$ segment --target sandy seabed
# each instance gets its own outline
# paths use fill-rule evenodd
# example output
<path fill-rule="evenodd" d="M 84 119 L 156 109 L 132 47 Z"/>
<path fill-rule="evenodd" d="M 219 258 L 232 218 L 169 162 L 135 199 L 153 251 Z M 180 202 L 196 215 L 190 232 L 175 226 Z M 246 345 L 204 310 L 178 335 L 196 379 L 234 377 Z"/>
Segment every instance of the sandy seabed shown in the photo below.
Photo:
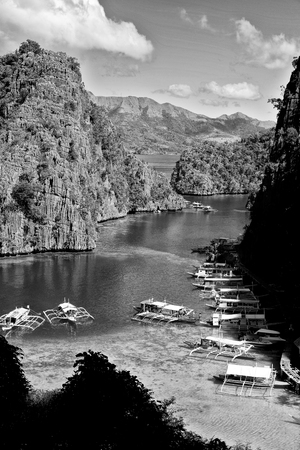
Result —
<path fill-rule="evenodd" d="M 189 349 L 182 344 L 186 340 L 199 340 L 199 328 L 191 326 L 155 326 L 135 323 L 122 331 L 95 336 L 86 336 L 78 334 L 76 338 L 49 339 L 45 338 L 40 340 L 26 339 L 10 342 L 24 351 L 23 368 L 34 389 L 51 390 L 60 388 L 67 378 L 74 373 L 73 365 L 76 358 L 76 354 L 90 349 L 105 354 L 118 370 L 127 370 L 141 381 L 145 387 L 151 390 L 156 401 L 175 397 L 174 411 L 176 415 L 183 418 L 186 428 L 207 439 L 215 437 L 225 441 L 228 446 L 239 443 L 250 444 L 252 449 L 271 450 L 300 450 L 300 397 L 287 389 L 273 389 L 271 396 L 263 396 L 261 391 L 257 396 L 235 396 L 233 392 L 225 393 L 220 390 L 221 384 L 216 382 L 212 376 L 226 372 L 227 362 L 225 358 L 209 359 L 203 355 L 189 356 Z M 278 366 L 278 354 L 270 353 L 266 356 L 261 354 L 257 355 L 257 364 Z M 254 360 L 239 360 L 238 363 L 255 365 Z"/>

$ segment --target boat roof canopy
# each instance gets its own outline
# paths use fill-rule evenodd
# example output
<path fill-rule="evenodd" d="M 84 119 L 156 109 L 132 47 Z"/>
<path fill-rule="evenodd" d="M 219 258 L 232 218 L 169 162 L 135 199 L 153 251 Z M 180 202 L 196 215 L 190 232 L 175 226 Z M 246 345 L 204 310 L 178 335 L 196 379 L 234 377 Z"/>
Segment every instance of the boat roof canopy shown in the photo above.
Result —
<path fill-rule="evenodd" d="M 166 304 L 168 305 L 165 305 L 163 309 L 166 310 L 170 310 L 179 311 L 183 309 L 187 309 L 183 306 L 174 305 L 170 304 Z"/>
<path fill-rule="evenodd" d="M 12 311 L 7 314 L 6 317 L 18 317 L 26 312 L 28 312 L 28 308 L 19 307 Z"/>
<path fill-rule="evenodd" d="M 256 366 L 249 366 L 233 364 L 229 363 L 227 369 L 226 375 L 247 376 L 255 378 L 262 378 L 269 379 L 272 373 L 272 368 L 268 366 L 261 366 L 263 367 Z"/>
<path fill-rule="evenodd" d="M 68 302 L 64 302 L 60 304 L 57 306 L 63 310 L 63 311 L 72 310 L 76 310 L 77 308 L 75 306 Z"/>
<path fill-rule="evenodd" d="M 262 329 L 258 329 L 255 333 L 256 334 L 261 334 L 276 335 L 280 335 L 280 332 L 275 330 L 266 329 L 260 328 Z"/>
<path fill-rule="evenodd" d="M 218 343 L 225 345 L 232 346 L 243 346 L 245 343 L 245 341 L 236 340 L 224 338 L 220 338 L 212 336 L 207 336 L 205 339 Z"/>

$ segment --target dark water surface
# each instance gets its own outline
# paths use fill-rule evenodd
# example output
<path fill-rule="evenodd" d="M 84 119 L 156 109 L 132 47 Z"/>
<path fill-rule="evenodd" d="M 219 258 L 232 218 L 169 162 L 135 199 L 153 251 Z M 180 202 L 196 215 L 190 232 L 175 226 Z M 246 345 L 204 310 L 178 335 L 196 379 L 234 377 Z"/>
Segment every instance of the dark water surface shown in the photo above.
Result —
<path fill-rule="evenodd" d="M 207 214 L 189 207 L 180 212 L 164 212 L 160 214 L 148 214 L 130 215 L 123 219 L 103 223 L 100 228 L 98 245 L 96 251 L 83 253 L 49 253 L 0 259 L 0 314 L 6 313 L 17 306 L 28 305 L 37 312 L 54 307 L 66 297 L 75 305 L 84 307 L 96 318 L 93 325 L 77 333 L 96 334 L 131 326 L 132 306 L 149 297 L 160 299 L 166 298 L 170 302 L 184 304 L 199 309 L 199 292 L 192 287 L 191 280 L 186 273 L 204 256 L 191 252 L 192 247 L 208 245 L 212 238 L 223 236 L 236 237 L 242 232 L 249 219 L 249 213 L 245 210 L 246 196 L 216 196 L 214 197 L 185 197 L 193 201 L 198 200 L 210 205 L 218 211 Z M 63 333 L 51 330 L 44 326 L 32 333 L 32 338 L 38 337 L 44 334 L 56 336 Z"/>

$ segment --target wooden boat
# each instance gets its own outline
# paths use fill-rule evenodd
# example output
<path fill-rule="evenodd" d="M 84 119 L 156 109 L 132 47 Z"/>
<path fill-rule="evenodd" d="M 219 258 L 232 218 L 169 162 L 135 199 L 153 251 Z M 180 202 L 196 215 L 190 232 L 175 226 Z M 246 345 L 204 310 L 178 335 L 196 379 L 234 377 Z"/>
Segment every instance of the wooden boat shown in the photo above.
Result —
<path fill-rule="evenodd" d="M 250 310 L 246 311 L 236 310 L 229 310 L 224 311 L 216 311 L 212 314 L 211 318 L 205 321 L 200 320 L 198 324 L 205 326 L 219 327 L 226 323 L 236 324 L 240 327 L 247 329 L 254 328 L 260 328 L 266 325 L 266 321 L 265 314 L 264 310 Z"/>
<path fill-rule="evenodd" d="M 192 283 L 193 285 L 194 286 L 202 290 L 215 290 L 224 285 L 235 287 L 237 290 L 237 286 L 242 285 L 243 283 L 243 278 L 241 277 L 231 276 L 233 277 L 206 277 L 201 280 L 197 283 Z"/>
<path fill-rule="evenodd" d="M 194 208 L 197 209 L 202 209 L 204 205 L 200 202 L 194 202 L 190 205 Z"/>
<path fill-rule="evenodd" d="M 252 341 L 267 342 L 268 342 L 275 344 L 280 343 L 284 343 L 287 341 L 280 336 L 280 332 L 275 330 L 265 328 L 261 328 L 259 329 L 253 333 L 249 333 L 248 331 L 244 337 L 245 340 Z"/>
<path fill-rule="evenodd" d="M 245 357 L 253 359 L 256 357 L 249 352 L 252 347 L 253 346 L 248 344 L 244 341 L 212 336 L 208 336 L 193 343 L 189 341 L 183 342 L 191 348 L 192 348 L 189 354 L 191 357 L 194 353 L 199 352 L 206 353 L 206 357 L 212 356 L 216 359 L 220 356 L 230 357 L 232 361 L 239 357 Z"/>
<path fill-rule="evenodd" d="M 22 307 L 17 307 L 12 311 L 0 317 L 0 326 L 6 337 L 15 332 L 19 333 L 23 333 L 32 332 L 43 324 L 45 320 L 42 316 L 32 312 L 28 305 L 26 308 Z"/>
<path fill-rule="evenodd" d="M 202 209 L 203 211 L 207 213 L 210 212 L 215 211 L 217 210 L 213 209 L 210 205 L 204 205 Z"/>
<path fill-rule="evenodd" d="M 223 311 L 232 309 L 236 310 L 240 309 L 241 311 L 245 311 L 251 309 L 259 309 L 260 305 L 260 304 L 259 300 L 254 298 L 244 299 L 240 299 L 216 297 L 212 303 L 206 304 L 207 307 L 214 309 L 218 311 Z"/>
<path fill-rule="evenodd" d="M 210 277 L 225 278 L 242 277 L 241 273 L 236 270 L 238 269 L 229 268 L 231 267 L 213 268 L 199 268 L 193 272 L 188 272 L 186 273 L 195 278 L 205 278 Z"/>
<path fill-rule="evenodd" d="M 198 320 L 195 313 L 193 309 L 187 307 L 182 305 L 176 305 L 168 303 L 165 301 L 156 301 L 152 298 L 142 301 L 139 306 L 134 306 L 136 313 L 132 318 L 132 320 L 147 323 L 159 322 L 164 323 L 171 323 L 175 322 L 195 324 Z"/>
<path fill-rule="evenodd" d="M 230 362 L 228 364 L 226 373 L 217 375 L 215 378 L 223 381 L 220 391 L 222 392 L 225 387 L 233 387 L 235 388 L 234 392 L 238 395 L 243 395 L 250 396 L 255 388 L 263 388 L 271 394 L 276 380 L 276 372 L 273 367 L 254 365 L 256 366 L 251 366 L 234 364 Z"/>
<path fill-rule="evenodd" d="M 77 307 L 70 303 L 69 300 L 64 300 L 64 302 L 60 303 L 56 308 L 43 311 L 43 313 L 50 324 L 54 326 L 65 325 L 67 324 L 72 325 L 89 323 L 93 321 L 94 317 L 88 313 L 86 309 L 82 307 Z"/>

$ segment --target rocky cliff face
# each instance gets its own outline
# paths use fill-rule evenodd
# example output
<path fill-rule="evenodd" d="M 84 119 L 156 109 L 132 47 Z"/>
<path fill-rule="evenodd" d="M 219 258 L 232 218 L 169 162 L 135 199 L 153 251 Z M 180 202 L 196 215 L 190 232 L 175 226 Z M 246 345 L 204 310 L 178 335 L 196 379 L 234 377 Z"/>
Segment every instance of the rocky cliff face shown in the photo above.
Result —
<path fill-rule="evenodd" d="M 0 256 L 44 251 L 71 250 L 89 250 L 95 247 L 97 223 L 123 216 L 130 212 L 172 209 L 182 209 L 183 199 L 174 193 L 166 180 L 125 150 L 119 135 L 103 110 L 91 102 L 82 82 L 79 65 L 75 59 L 63 53 L 56 53 L 41 49 L 37 43 L 27 40 L 15 53 L 3 56 L 0 60 Z"/>
<path fill-rule="evenodd" d="M 280 108 L 276 128 L 275 139 L 270 156 L 270 162 L 267 166 L 262 184 L 253 204 L 251 212 L 251 222 L 245 233 L 242 245 L 241 254 L 242 260 L 255 272 L 284 291 L 284 304 L 299 305 L 299 256 L 300 246 L 299 231 L 300 227 L 299 210 L 300 188 L 300 155 L 299 148 L 300 142 L 299 138 L 300 126 L 300 60 L 296 59 L 293 63 L 294 67 L 290 80 L 286 87 L 283 100 L 277 99 L 277 104 Z"/>

